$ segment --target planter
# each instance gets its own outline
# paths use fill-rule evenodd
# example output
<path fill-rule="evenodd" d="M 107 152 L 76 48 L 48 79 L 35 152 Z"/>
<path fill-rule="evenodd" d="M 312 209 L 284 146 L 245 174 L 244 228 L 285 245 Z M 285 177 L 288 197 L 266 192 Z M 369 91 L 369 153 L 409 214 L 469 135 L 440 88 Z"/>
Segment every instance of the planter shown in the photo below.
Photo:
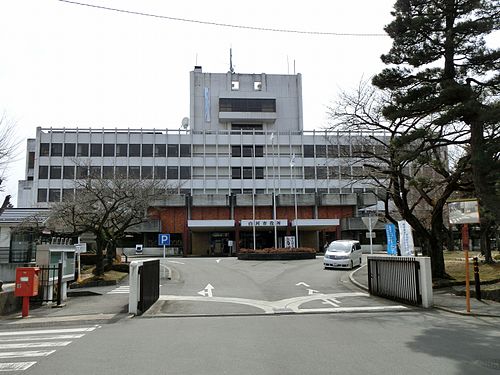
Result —
<path fill-rule="evenodd" d="M 288 253 L 238 253 L 238 260 L 293 260 L 312 259 L 316 259 L 316 254 L 308 252 L 309 253 L 303 252 L 292 252 Z"/>

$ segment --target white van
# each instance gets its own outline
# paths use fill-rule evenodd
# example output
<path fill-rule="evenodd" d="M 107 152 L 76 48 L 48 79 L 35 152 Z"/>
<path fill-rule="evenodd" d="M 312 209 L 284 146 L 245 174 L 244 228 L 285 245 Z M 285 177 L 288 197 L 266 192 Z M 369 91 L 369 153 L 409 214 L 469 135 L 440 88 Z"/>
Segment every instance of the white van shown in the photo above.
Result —
<path fill-rule="evenodd" d="M 324 265 L 325 269 L 338 267 L 343 268 L 352 268 L 357 265 L 361 265 L 362 261 L 362 253 L 359 241 L 353 240 L 338 240 L 330 243 L 325 251 L 324 260 Z"/>

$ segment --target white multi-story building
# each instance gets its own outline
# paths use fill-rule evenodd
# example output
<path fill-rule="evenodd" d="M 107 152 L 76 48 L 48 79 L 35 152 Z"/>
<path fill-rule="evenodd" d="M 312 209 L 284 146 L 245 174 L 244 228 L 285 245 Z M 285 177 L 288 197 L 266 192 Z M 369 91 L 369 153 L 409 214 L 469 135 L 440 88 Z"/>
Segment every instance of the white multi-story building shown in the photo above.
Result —
<path fill-rule="evenodd" d="M 209 250 L 219 253 L 253 246 L 254 236 L 258 247 L 282 246 L 284 237 L 298 234 L 298 245 L 320 249 L 325 240 L 342 237 L 342 228 L 350 237 L 358 235 L 352 230 L 363 230 L 361 221 L 356 218 L 358 208 L 375 203 L 376 199 L 365 181 L 352 177 L 363 173 L 363 167 L 353 164 L 353 156 L 363 135 L 346 133 L 329 133 L 323 130 L 303 131 L 301 75 L 284 75 L 220 73 L 203 73 L 200 66 L 190 73 L 190 123 L 185 121 L 180 129 L 126 129 L 38 128 L 35 140 L 29 138 L 25 180 L 19 182 L 18 207 L 47 207 L 74 194 L 75 180 L 91 175 L 112 178 L 117 175 L 129 178 L 166 180 L 177 188 L 177 195 L 158 206 L 158 226 L 150 229 L 153 233 L 140 234 L 146 246 L 155 246 L 157 231 L 171 233 L 174 244 L 186 254 L 206 254 Z M 234 244 L 232 250 L 226 243 Z"/>

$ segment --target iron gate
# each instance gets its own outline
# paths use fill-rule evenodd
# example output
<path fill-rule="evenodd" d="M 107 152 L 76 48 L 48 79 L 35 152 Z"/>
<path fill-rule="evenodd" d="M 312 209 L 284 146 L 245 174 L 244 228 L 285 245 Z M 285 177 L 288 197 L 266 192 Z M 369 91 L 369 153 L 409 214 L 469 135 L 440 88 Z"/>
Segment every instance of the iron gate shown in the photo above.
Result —
<path fill-rule="evenodd" d="M 33 297 L 31 297 L 30 301 L 35 304 L 41 304 L 49 302 L 56 303 L 61 306 L 62 300 L 62 278 L 63 274 L 62 267 L 62 263 L 60 263 L 56 266 L 45 266 L 39 267 L 39 272 L 38 276 L 39 280 L 38 295 Z"/>

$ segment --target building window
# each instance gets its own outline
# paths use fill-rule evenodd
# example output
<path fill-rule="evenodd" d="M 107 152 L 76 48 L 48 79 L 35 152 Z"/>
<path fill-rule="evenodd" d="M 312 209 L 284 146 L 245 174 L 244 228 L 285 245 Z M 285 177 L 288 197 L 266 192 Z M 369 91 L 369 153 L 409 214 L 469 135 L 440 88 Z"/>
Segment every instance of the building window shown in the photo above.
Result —
<path fill-rule="evenodd" d="M 101 166 L 91 166 L 89 172 L 90 177 L 96 179 L 100 179 L 101 177 Z"/>
<path fill-rule="evenodd" d="M 252 167 L 243 167 L 243 179 L 251 179 L 253 178 Z"/>
<path fill-rule="evenodd" d="M 40 143 L 40 156 L 49 156 L 49 144 L 47 143 Z"/>
<path fill-rule="evenodd" d="M 243 156 L 246 157 L 251 157 L 253 153 L 253 146 L 243 146 Z"/>
<path fill-rule="evenodd" d="M 35 152 L 29 152 L 28 155 L 28 169 L 34 169 L 35 159 Z"/>
<path fill-rule="evenodd" d="M 187 144 L 180 144 L 180 156 L 183 157 L 191 157 L 191 145 Z"/>
<path fill-rule="evenodd" d="M 308 166 L 304 167 L 304 178 L 307 179 L 315 179 L 315 167 L 306 167 Z"/>
<path fill-rule="evenodd" d="M 168 166 L 167 169 L 167 179 L 177 179 L 179 178 L 178 173 L 178 167 L 174 166 Z"/>
<path fill-rule="evenodd" d="M 91 144 L 91 156 L 94 157 L 101 157 L 102 155 L 102 144 Z"/>
<path fill-rule="evenodd" d="M 348 145 L 339 145 L 339 153 L 340 157 L 349 157 L 350 155 L 350 146 Z"/>
<path fill-rule="evenodd" d="M 62 170 L 61 166 L 51 166 L 50 169 L 50 179 L 59 179 L 61 178 L 61 174 Z"/>
<path fill-rule="evenodd" d="M 314 145 L 305 145 L 303 146 L 304 150 L 304 158 L 313 158 L 314 156 Z"/>
<path fill-rule="evenodd" d="M 76 153 L 76 145 L 73 143 L 65 143 L 64 146 L 64 156 L 71 157 L 75 157 Z"/>
<path fill-rule="evenodd" d="M 232 167 L 232 179 L 241 179 L 241 168 L 239 167 Z"/>
<path fill-rule="evenodd" d="M 219 98 L 219 111 L 222 112 L 276 112 L 276 99 L 267 99 L 245 98 Z"/>
<path fill-rule="evenodd" d="M 152 179 L 153 177 L 153 167 L 151 166 L 142 166 L 141 169 L 141 175 L 142 179 Z"/>
<path fill-rule="evenodd" d="M 263 148 L 264 150 L 263 146 L 259 145 L 255 145 L 255 156 L 258 157 L 263 157 Z"/>
<path fill-rule="evenodd" d="M 88 177 L 88 167 L 86 166 L 77 166 L 76 169 L 76 175 L 77 179 L 84 179 Z"/>
<path fill-rule="evenodd" d="M 115 155 L 115 144 L 104 144 L 103 147 L 103 155 L 106 157 L 114 157 Z"/>
<path fill-rule="evenodd" d="M 140 155 L 140 144 L 130 144 L 129 147 L 129 157 L 139 157 Z"/>
<path fill-rule="evenodd" d="M 47 202 L 47 189 L 45 188 L 41 188 L 43 189 L 38 189 L 37 200 L 37 202 Z"/>
<path fill-rule="evenodd" d="M 340 169 L 341 178 L 344 179 L 349 179 L 351 177 L 351 173 L 350 166 L 341 166 Z"/>
<path fill-rule="evenodd" d="M 154 156 L 157 157 L 165 157 L 166 155 L 166 145 L 164 144 L 157 144 L 153 147 L 155 148 L 154 152 Z"/>
<path fill-rule="evenodd" d="M 327 179 L 327 175 L 328 171 L 326 166 L 319 166 L 316 168 L 317 178 L 318 179 Z"/>
<path fill-rule="evenodd" d="M 239 81 L 233 80 L 231 83 L 231 90 L 234 91 L 238 91 L 239 89 Z"/>
<path fill-rule="evenodd" d="M 152 157 L 153 155 L 153 145 L 151 144 L 142 144 L 142 157 Z"/>
<path fill-rule="evenodd" d="M 61 190 L 59 189 L 49 189 L 49 202 L 60 202 L 61 196 Z"/>
<path fill-rule="evenodd" d="M 62 156 L 62 143 L 52 143 L 51 146 L 51 156 Z"/>
<path fill-rule="evenodd" d="M 262 82 L 260 81 L 254 81 L 254 91 L 261 91 L 262 89 Z"/>
<path fill-rule="evenodd" d="M 361 166 L 353 166 L 352 169 L 352 176 L 356 178 L 360 178 L 364 176 L 363 169 L 363 167 Z"/>
<path fill-rule="evenodd" d="M 325 158 L 327 156 L 326 153 L 326 145 L 316 145 L 316 157 L 319 158 Z"/>
<path fill-rule="evenodd" d="M 128 145 L 126 144 L 117 144 L 116 147 L 116 156 L 119 157 L 127 157 L 128 155 Z"/>
<path fill-rule="evenodd" d="M 241 157 L 241 146 L 239 145 L 233 146 L 235 145 L 231 146 L 231 155 L 234 157 Z"/>
<path fill-rule="evenodd" d="M 332 179 L 333 178 L 338 178 L 339 176 L 339 167 L 337 166 L 329 166 L 328 169 L 328 177 Z"/>
<path fill-rule="evenodd" d="M 138 166 L 129 166 L 128 169 L 128 178 L 131 179 L 140 179 L 140 167 Z"/>
<path fill-rule="evenodd" d="M 38 178 L 41 179 L 48 179 L 48 166 L 39 166 L 39 173 Z"/>
<path fill-rule="evenodd" d="M 62 192 L 62 200 L 65 201 L 73 201 L 75 197 L 74 190 L 72 189 L 63 189 Z"/>
<path fill-rule="evenodd" d="M 264 167 L 255 167 L 255 179 L 263 179 L 264 177 Z"/>
<path fill-rule="evenodd" d="M 246 131 L 255 130 L 259 131 L 254 133 L 256 134 L 264 134 L 260 132 L 261 131 L 263 130 L 263 125 L 261 124 L 238 124 L 232 123 L 231 126 L 231 130 L 235 132 L 243 130 Z"/>
<path fill-rule="evenodd" d="M 181 166 L 180 169 L 180 179 L 185 180 L 191 179 L 191 170 L 189 166 Z"/>
<path fill-rule="evenodd" d="M 116 166 L 115 171 L 115 177 L 118 178 L 126 179 L 127 177 L 127 167 L 125 166 Z"/>
<path fill-rule="evenodd" d="M 114 170 L 113 166 L 103 166 L 103 171 L 102 169 L 103 174 L 103 178 L 106 179 L 113 179 L 114 175 Z"/>
<path fill-rule="evenodd" d="M 155 166 L 154 169 L 154 175 L 155 179 L 161 180 L 166 178 L 166 176 L 165 167 L 161 166 Z"/>
<path fill-rule="evenodd" d="M 167 157 L 178 157 L 179 155 L 179 148 L 177 144 L 172 144 L 174 145 L 169 144 L 167 147 Z"/>
<path fill-rule="evenodd" d="M 77 156 L 82 157 L 88 157 L 89 155 L 89 146 L 90 145 L 86 144 L 79 143 L 77 146 Z"/>
<path fill-rule="evenodd" d="M 338 157 L 338 146 L 336 145 L 328 145 L 327 148 L 327 156 L 330 158 L 334 158 Z"/>

